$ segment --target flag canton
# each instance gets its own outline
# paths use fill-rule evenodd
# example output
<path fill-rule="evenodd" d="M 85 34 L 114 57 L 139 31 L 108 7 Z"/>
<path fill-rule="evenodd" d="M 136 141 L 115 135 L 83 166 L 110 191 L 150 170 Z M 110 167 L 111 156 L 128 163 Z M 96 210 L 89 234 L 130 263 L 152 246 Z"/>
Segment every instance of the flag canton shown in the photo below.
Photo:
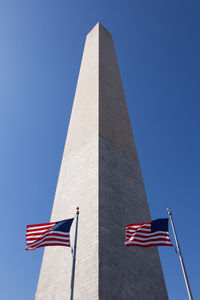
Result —
<path fill-rule="evenodd" d="M 56 223 L 52 228 L 52 231 L 58 231 L 65 232 L 69 232 L 73 221 L 73 219 L 68 219 L 66 220 L 65 220 L 57 222 Z"/>
<path fill-rule="evenodd" d="M 168 218 L 163 218 L 165 219 L 158 219 L 151 222 L 151 232 L 162 231 L 168 232 Z"/>

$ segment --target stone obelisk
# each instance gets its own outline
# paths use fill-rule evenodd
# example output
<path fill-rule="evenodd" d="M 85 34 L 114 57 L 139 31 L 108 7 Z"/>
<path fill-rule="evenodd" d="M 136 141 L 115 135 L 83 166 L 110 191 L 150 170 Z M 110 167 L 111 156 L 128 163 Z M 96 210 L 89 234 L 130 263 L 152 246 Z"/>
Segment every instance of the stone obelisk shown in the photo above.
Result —
<path fill-rule="evenodd" d="M 87 36 L 78 80 L 68 133 L 61 166 L 51 218 L 52 222 L 73 217 L 77 206 L 80 207 L 75 283 L 74 300 L 164 300 L 168 299 L 157 247 L 146 248 L 134 247 L 126 248 L 124 244 L 125 234 L 125 225 L 132 223 L 147 222 L 151 219 L 146 197 L 143 181 L 133 136 L 111 34 L 99 23 L 98 23 Z M 70 296 L 70 284 L 72 257 L 69 248 L 61 247 L 46 247 L 44 254 L 36 295 L 36 300 L 68 300 Z M 71 231 L 71 238 L 73 242 L 74 230 L 72 226 Z"/>

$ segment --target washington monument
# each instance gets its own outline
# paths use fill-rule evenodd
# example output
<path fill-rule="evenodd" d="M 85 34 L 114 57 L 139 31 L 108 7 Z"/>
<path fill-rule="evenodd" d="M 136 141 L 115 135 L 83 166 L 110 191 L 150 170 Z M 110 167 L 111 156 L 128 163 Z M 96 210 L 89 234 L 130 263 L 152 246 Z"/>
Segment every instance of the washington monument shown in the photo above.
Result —
<path fill-rule="evenodd" d="M 151 219 L 135 144 L 132 131 L 111 34 L 99 23 L 87 34 L 72 111 L 52 212 L 51 221 L 58 221 L 71 218 L 75 215 L 76 206 L 80 206 L 77 253 L 74 293 L 74 300 L 167 300 L 168 298 L 157 247 L 146 248 L 134 247 L 126 248 L 124 244 L 125 234 L 125 225 L 132 223 L 149 222 Z M 70 249 L 65 247 L 46 247 L 43 258 L 36 295 L 36 300 L 70 300 L 70 284 L 72 260 Z M 71 241 L 73 244 L 74 227 L 71 227 Z"/>

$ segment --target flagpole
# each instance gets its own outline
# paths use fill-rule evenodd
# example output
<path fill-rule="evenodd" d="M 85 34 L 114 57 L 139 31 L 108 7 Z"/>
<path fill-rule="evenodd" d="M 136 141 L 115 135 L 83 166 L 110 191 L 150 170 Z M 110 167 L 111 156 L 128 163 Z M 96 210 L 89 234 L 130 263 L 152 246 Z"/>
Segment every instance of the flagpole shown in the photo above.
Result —
<path fill-rule="evenodd" d="M 74 286 L 75 269 L 76 257 L 76 252 L 77 242 L 78 226 L 79 211 L 79 207 L 77 207 L 76 218 L 76 222 L 75 237 L 74 241 L 73 258 L 72 270 L 71 279 L 71 293 L 70 300 L 73 300 Z"/>
<path fill-rule="evenodd" d="M 175 240 L 178 254 L 180 261 L 184 277 L 187 290 L 188 294 L 190 300 L 193 300 L 193 295 L 192 297 L 191 289 L 189 283 L 188 277 L 186 271 L 183 259 L 181 251 L 178 240 L 176 233 L 175 227 L 174 224 L 172 217 L 172 213 L 168 207 L 167 209 L 168 213 L 171 223 L 172 227 Z"/>

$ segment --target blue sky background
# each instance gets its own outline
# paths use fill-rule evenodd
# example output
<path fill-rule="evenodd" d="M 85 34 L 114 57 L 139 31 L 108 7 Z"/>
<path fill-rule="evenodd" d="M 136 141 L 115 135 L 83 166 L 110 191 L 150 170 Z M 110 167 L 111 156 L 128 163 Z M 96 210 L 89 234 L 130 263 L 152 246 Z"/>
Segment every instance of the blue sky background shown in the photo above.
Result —
<path fill-rule="evenodd" d="M 170 206 L 174 215 L 174 219 L 193 292 L 194 299 L 198 299 L 200 294 L 199 281 L 200 276 L 199 249 L 200 245 L 199 236 L 200 185 L 199 181 L 200 165 L 199 153 L 200 149 L 199 131 L 200 97 L 199 77 L 200 73 L 200 6 L 199 1 L 132 0 L 128 1 L 106 1 L 28 0 L 0 0 L 0 7 L 0 157 L 0 186 L 1 202 L 0 217 L 2 230 L 0 264 L 1 300 L 25 300 L 34 299 L 43 251 L 42 248 L 32 252 L 25 251 L 25 228 L 27 224 L 41 223 L 49 220 L 55 192 L 59 171 L 85 39 L 86 35 L 99 20 L 111 32 L 113 36 L 126 97 L 138 151 L 147 194 L 153 219 L 167 216 L 166 208 Z M 184 300 L 188 299 L 179 261 L 174 249 L 160 246 L 161 259 L 170 300 Z"/>

